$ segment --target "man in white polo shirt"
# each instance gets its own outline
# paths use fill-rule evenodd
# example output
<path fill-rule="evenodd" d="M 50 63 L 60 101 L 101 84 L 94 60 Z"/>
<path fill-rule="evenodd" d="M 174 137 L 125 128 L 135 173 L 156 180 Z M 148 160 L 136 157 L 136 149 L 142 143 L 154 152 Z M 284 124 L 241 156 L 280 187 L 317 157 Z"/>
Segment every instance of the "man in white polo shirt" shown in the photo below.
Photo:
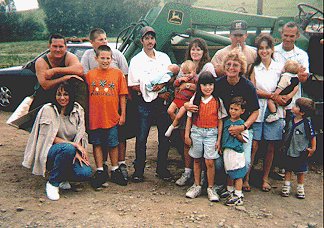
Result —
<path fill-rule="evenodd" d="M 158 130 L 158 154 L 156 174 L 160 179 L 168 180 L 172 178 L 172 176 L 167 168 L 167 162 L 170 145 L 168 138 L 164 134 L 171 122 L 171 121 L 167 113 L 167 107 L 164 101 L 168 98 L 168 92 L 158 93 L 153 97 L 147 97 L 145 91 L 142 90 L 146 88 L 143 84 L 156 76 L 168 72 L 168 67 L 171 63 L 170 58 L 164 53 L 155 50 L 154 48 L 156 44 L 156 34 L 153 28 L 148 26 L 146 26 L 141 29 L 141 38 L 140 40 L 143 46 L 142 51 L 132 58 L 129 65 L 128 86 L 133 90 L 137 92 L 138 96 L 133 98 L 138 100 L 138 131 L 136 135 L 136 144 L 135 149 L 136 157 L 134 163 L 135 172 L 132 176 L 132 182 L 140 182 L 144 181 L 144 172 L 146 156 L 146 145 L 151 125 L 155 120 Z M 167 83 L 163 83 L 154 86 L 153 91 L 157 92 L 165 87 Z"/>

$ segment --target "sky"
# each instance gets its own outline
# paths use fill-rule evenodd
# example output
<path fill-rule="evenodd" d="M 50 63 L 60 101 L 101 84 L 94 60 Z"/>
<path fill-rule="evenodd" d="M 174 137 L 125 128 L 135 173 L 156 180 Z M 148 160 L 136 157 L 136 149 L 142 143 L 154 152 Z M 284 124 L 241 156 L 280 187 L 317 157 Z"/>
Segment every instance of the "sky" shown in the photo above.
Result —
<path fill-rule="evenodd" d="M 14 0 L 17 11 L 20 11 L 25 10 L 38 8 L 38 4 L 37 0 Z"/>

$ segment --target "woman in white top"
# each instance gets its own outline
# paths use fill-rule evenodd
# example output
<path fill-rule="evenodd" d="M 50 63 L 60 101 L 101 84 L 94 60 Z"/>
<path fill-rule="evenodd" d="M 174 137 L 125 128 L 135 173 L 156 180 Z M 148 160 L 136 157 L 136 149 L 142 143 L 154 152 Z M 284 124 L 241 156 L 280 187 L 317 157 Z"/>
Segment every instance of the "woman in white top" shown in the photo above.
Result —
<path fill-rule="evenodd" d="M 59 193 L 59 188 L 66 189 L 70 189 L 71 185 L 66 181 L 88 181 L 92 173 L 87 152 L 85 148 L 87 143 L 87 136 L 85 129 L 84 111 L 80 104 L 74 101 L 75 95 L 73 85 L 68 82 L 62 82 L 54 91 L 52 103 L 45 104 L 40 110 L 37 116 L 24 153 L 24 157 L 23 166 L 30 168 L 33 166 L 32 174 L 45 176 L 46 171 L 49 173 L 46 185 L 46 193 L 48 198 L 52 200 L 57 200 L 60 198 Z"/>
<path fill-rule="evenodd" d="M 294 94 L 289 94 L 285 96 L 275 96 L 273 92 L 275 91 L 278 81 L 279 81 L 283 66 L 273 60 L 274 46 L 273 38 L 267 34 L 261 34 L 256 38 L 257 54 L 257 58 L 253 66 L 253 70 L 251 74 L 251 80 L 257 90 L 257 94 L 259 98 L 259 102 L 260 110 L 259 115 L 256 121 L 253 125 L 253 140 L 251 162 L 252 165 L 260 140 L 266 140 L 267 144 L 267 150 L 265 156 L 263 168 L 262 189 L 263 191 L 267 192 L 271 190 L 271 186 L 269 182 L 269 174 L 274 156 L 275 148 L 275 143 L 282 140 L 282 133 L 284 126 L 284 110 L 282 106 L 278 106 L 278 112 L 279 120 L 275 121 L 271 123 L 267 123 L 265 120 L 269 114 L 267 107 L 267 100 L 272 99 L 280 105 L 283 105 Z M 244 186 L 248 186 L 249 176 L 248 172 Z"/>

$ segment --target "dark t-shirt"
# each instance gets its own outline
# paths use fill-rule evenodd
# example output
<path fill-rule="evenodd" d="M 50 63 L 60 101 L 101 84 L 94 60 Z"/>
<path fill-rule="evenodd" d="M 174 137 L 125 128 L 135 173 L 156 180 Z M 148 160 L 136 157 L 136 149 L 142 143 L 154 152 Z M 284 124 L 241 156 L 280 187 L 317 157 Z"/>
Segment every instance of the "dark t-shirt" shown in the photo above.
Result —
<path fill-rule="evenodd" d="M 226 76 L 219 78 L 216 79 L 216 87 L 215 89 L 217 96 L 223 100 L 225 108 L 226 108 L 227 112 L 229 111 L 230 101 L 231 103 L 232 98 L 239 96 L 243 97 L 243 98 L 247 103 L 245 113 L 240 117 L 244 120 L 247 120 L 251 113 L 259 109 L 258 97 L 257 96 L 256 90 L 252 83 L 244 77 L 240 77 L 240 78 L 239 82 L 235 85 L 230 85 L 227 80 Z"/>

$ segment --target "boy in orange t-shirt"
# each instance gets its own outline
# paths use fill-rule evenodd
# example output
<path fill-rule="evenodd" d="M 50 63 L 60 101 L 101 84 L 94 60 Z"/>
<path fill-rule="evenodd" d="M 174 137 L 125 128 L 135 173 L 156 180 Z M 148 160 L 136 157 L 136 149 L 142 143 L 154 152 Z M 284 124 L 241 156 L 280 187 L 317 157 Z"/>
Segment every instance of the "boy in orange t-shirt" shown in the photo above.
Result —
<path fill-rule="evenodd" d="M 111 181 L 121 185 L 127 185 L 118 166 L 118 125 L 122 125 L 125 123 L 126 113 L 126 97 L 128 93 L 126 80 L 121 70 L 110 67 L 110 65 L 112 58 L 112 53 L 110 47 L 103 45 L 98 47 L 95 58 L 98 63 L 98 68 L 91 70 L 86 74 L 85 79 L 88 86 L 89 96 L 89 143 L 93 144 L 93 153 L 97 169 L 91 181 L 91 185 L 96 189 L 101 188 L 108 178 L 107 174 L 103 171 L 103 150 L 108 150 L 112 165 L 111 170 Z"/>

